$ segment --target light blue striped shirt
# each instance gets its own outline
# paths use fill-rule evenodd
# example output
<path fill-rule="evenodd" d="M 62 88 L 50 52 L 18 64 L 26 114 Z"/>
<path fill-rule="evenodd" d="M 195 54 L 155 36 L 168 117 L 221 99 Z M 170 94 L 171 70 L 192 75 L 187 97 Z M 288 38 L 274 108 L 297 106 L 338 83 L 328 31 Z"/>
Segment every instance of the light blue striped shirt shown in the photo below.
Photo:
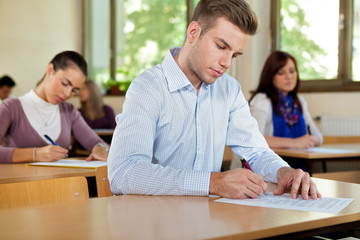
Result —
<path fill-rule="evenodd" d="M 196 90 L 178 66 L 173 57 L 179 52 L 180 48 L 172 48 L 168 53 L 161 64 L 147 70 L 134 79 L 127 93 L 123 108 L 123 112 L 116 117 L 117 125 L 113 136 L 108 159 L 108 167 L 111 189 L 114 194 L 186 195 L 209 195 L 210 172 L 220 172 L 225 145 L 230 146 L 234 153 L 247 159 L 254 172 L 262 174 L 265 180 L 276 181 L 276 172 L 280 168 L 288 165 L 269 148 L 264 138 L 258 129 L 257 122 L 250 114 L 248 104 L 243 95 L 239 83 L 231 77 L 225 74 L 210 85 L 202 84 L 198 94 Z"/>

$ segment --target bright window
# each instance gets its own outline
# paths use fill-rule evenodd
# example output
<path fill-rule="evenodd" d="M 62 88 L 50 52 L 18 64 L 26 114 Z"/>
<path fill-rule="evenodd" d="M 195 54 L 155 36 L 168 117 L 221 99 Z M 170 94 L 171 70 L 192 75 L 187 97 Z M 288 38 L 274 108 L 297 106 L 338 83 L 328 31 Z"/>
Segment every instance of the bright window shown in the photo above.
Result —
<path fill-rule="evenodd" d="M 360 84 L 360 62 L 360 0 L 315 0 L 273 0 L 272 22 L 273 38 L 273 50 L 277 49 L 286 51 L 295 56 L 298 62 L 299 71 L 299 75 L 302 81 L 300 89 L 304 91 L 329 91 L 360 90 Z"/>
<path fill-rule="evenodd" d="M 353 81 L 355 81 L 360 82 L 360 0 L 356 0 L 354 1 L 353 14 L 353 28 L 352 37 L 353 35 L 352 44 L 352 77 Z"/>
<path fill-rule="evenodd" d="M 144 70 L 153 66 L 161 62 L 169 48 L 176 46 L 182 46 L 186 33 L 188 10 L 187 4 L 192 8 L 199 1 L 173 0 L 110 0 L 106 1 L 102 0 L 87 0 L 87 19 L 86 58 L 89 62 L 90 74 L 91 78 L 107 87 L 107 83 L 119 83 L 120 89 L 125 90 L 133 78 Z"/>

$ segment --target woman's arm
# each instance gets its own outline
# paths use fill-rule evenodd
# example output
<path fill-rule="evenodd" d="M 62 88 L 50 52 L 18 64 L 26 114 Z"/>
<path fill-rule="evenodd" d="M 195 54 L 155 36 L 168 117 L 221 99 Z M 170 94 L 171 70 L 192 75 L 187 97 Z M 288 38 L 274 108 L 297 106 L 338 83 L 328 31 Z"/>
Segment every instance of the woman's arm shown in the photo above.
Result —
<path fill-rule="evenodd" d="M 320 141 L 320 140 L 317 136 L 309 135 L 304 135 L 304 136 L 296 138 L 277 137 L 273 136 L 264 136 L 270 148 L 294 148 L 305 149 L 313 147 L 319 145 Z"/>
<path fill-rule="evenodd" d="M 109 146 L 95 133 L 93 129 L 91 129 L 77 110 L 73 108 L 71 119 L 72 119 L 71 128 L 75 138 L 82 146 L 90 152 L 90 154 L 87 160 L 99 160 L 106 161 L 107 159 L 108 150 Z"/>
<path fill-rule="evenodd" d="M 50 145 L 46 145 L 48 146 L 41 147 L 35 148 L 37 147 L 29 148 L 15 148 L 12 155 L 12 162 L 14 163 L 29 162 L 50 162 L 59 160 L 65 158 L 68 154 L 68 150 L 64 148 L 58 146 Z"/>
<path fill-rule="evenodd" d="M 305 122 L 305 123 L 310 129 L 311 133 L 308 134 L 314 138 L 315 144 L 315 146 L 317 146 L 321 145 L 323 141 L 323 137 L 321 133 L 314 122 L 308 110 L 307 104 L 305 100 L 302 96 L 299 96 L 299 99 L 301 103 L 303 110 L 303 115 Z"/>

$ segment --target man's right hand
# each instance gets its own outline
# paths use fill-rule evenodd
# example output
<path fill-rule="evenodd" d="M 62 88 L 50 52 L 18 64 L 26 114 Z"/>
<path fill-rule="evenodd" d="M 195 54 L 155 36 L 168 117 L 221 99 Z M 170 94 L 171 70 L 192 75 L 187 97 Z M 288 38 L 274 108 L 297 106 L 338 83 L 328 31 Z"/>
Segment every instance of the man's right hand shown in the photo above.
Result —
<path fill-rule="evenodd" d="M 263 180 L 261 175 L 253 172 L 247 169 L 242 168 L 238 168 L 224 172 L 212 172 L 210 177 L 210 181 L 209 194 L 218 195 L 222 197 L 237 199 L 254 198 L 268 191 L 268 186 Z"/>

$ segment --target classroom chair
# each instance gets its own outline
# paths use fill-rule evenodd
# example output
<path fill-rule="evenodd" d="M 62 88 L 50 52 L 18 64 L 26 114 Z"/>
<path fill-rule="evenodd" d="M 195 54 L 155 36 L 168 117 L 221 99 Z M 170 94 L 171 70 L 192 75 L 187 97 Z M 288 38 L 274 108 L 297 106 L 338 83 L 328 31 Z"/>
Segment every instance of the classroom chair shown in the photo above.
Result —
<path fill-rule="evenodd" d="M 79 201 L 89 198 L 88 185 L 85 177 L 70 177 L 66 178 L 60 178 L 25 182 L 9 183 L 0 184 L 0 209 L 9 208 L 31 206 L 64 202 L 71 201 Z"/>

